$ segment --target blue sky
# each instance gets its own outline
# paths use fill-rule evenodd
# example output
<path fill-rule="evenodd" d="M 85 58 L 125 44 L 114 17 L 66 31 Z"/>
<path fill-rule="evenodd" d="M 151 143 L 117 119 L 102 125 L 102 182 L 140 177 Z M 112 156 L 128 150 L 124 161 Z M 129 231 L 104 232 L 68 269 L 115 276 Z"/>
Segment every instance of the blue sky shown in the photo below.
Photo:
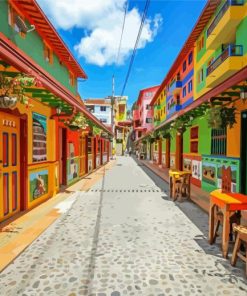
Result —
<path fill-rule="evenodd" d="M 128 14 L 126 18 L 126 26 L 123 38 L 123 47 L 120 53 L 120 64 L 116 65 L 117 48 L 119 43 L 121 26 L 123 18 L 124 0 L 74 0 L 72 8 L 69 0 L 55 0 L 51 3 L 47 0 L 39 0 L 38 2 L 44 10 L 87 74 L 89 80 L 79 82 L 79 91 L 83 99 L 88 98 L 100 98 L 111 95 L 111 89 L 112 75 L 115 74 L 115 93 L 120 95 L 128 68 L 131 53 L 139 27 L 139 23 L 146 1 L 129 1 Z M 148 13 L 148 22 L 144 29 L 140 45 L 132 69 L 124 95 L 129 96 L 129 107 L 137 99 L 140 89 L 160 84 L 171 66 L 196 22 L 207 0 L 181 1 L 151 0 Z"/>

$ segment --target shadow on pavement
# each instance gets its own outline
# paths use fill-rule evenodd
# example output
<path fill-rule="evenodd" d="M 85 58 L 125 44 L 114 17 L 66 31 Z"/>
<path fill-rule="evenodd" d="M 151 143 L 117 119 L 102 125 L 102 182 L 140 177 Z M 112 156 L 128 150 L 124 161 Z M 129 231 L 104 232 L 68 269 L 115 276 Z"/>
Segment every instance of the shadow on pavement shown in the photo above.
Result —
<path fill-rule="evenodd" d="M 208 214 L 197 205 L 191 201 L 186 200 L 181 202 L 176 201 L 175 203 L 176 205 L 196 227 L 200 230 L 202 234 L 194 237 L 195 241 L 201 249 L 195 250 L 199 253 L 204 251 L 206 254 L 211 255 L 218 258 L 216 262 L 216 266 L 218 264 L 222 266 L 227 270 L 228 279 L 228 283 L 233 283 L 237 280 L 236 276 L 240 276 L 243 278 L 243 282 L 245 282 L 245 278 L 244 271 L 245 267 L 242 261 L 238 260 L 238 262 L 235 268 L 231 266 L 230 261 L 223 259 L 221 249 L 221 238 L 218 238 L 214 245 L 210 245 L 208 242 Z M 159 177 L 154 172 L 144 165 L 139 163 L 138 159 L 136 157 L 132 157 L 138 166 L 150 177 L 157 187 L 158 187 L 166 194 L 160 197 L 165 200 L 170 200 L 169 193 L 169 184 Z M 214 277 L 221 276 L 221 274 L 212 273 L 211 275 L 209 271 L 206 275 Z M 231 254 L 233 247 L 233 243 L 230 243 L 229 248 Z"/>

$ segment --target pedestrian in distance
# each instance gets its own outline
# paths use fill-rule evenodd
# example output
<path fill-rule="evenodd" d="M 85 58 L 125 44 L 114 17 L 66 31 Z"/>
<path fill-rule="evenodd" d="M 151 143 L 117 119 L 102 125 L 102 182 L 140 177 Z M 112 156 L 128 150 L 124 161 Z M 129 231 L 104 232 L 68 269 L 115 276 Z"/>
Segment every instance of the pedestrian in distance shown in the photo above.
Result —
<path fill-rule="evenodd" d="M 132 151 L 130 146 L 129 148 L 129 156 L 131 156 Z"/>

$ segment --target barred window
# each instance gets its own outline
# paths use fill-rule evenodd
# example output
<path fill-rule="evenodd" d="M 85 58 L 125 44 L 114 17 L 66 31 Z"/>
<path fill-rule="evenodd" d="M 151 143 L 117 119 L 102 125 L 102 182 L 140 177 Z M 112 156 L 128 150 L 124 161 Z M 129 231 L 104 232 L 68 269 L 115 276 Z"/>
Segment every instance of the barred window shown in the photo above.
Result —
<path fill-rule="evenodd" d="M 224 129 L 212 129 L 211 134 L 211 154 L 216 155 L 226 155 L 227 137 L 227 132 L 226 128 L 222 128 Z"/>

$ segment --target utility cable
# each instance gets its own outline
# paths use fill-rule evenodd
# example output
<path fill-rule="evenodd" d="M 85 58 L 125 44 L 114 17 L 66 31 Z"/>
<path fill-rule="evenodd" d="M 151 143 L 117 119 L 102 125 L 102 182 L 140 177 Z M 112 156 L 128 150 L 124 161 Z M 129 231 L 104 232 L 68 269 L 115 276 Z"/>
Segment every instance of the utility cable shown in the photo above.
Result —
<path fill-rule="evenodd" d="M 128 70 L 123 87 L 121 94 L 122 97 L 123 95 L 131 72 L 132 67 L 135 57 L 137 49 L 139 42 L 143 27 L 144 26 L 147 13 L 149 6 L 151 0 L 146 0 L 145 8 L 144 9 L 140 26 L 139 30 L 135 44 L 132 54 Z"/>
<path fill-rule="evenodd" d="M 124 18 L 123 21 L 121 35 L 119 44 L 118 51 L 117 55 L 116 64 L 118 64 L 120 53 L 122 42 L 123 35 L 125 24 L 126 17 L 128 8 L 128 0 L 127 0 L 125 4 Z"/>

